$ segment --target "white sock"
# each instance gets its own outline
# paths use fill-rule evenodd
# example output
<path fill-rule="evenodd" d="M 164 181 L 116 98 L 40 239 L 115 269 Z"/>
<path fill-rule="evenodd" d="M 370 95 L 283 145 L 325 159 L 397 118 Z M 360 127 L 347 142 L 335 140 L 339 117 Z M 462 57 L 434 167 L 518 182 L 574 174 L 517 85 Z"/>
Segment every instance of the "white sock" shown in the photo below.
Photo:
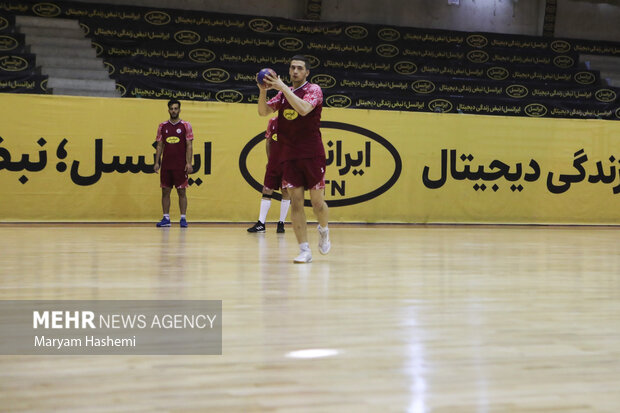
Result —
<path fill-rule="evenodd" d="M 318 230 L 323 233 L 328 232 L 329 230 L 327 226 L 326 227 L 322 227 L 319 223 L 318 228 Z"/>
<path fill-rule="evenodd" d="M 270 208 L 271 203 L 271 199 L 269 199 L 261 198 L 260 208 L 259 221 L 264 224 L 265 224 L 267 214 Z"/>
<path fill-rule="evenodd" d="M 280 214 L 280 218 L 279 221 L 284 222 L 286 219 L 288 212 L 290 204 L 290 200 L 284 200 L 284 198 L 281 202 Z"/>
<path fill-rule="evenodd" d="M 186 217 L 185 213 L 184 215 L 183 213 L 180 217 L 181 219 L 185 219 Z"/>
<path fill-rule="evenodd" d="M 307 242 L 303 243 L 299 243 L 300 251 L 310 251 L 309 243 Z"/>
<path fill-rule="evenodd" d="M 169 220 L 170 219 L 170 215 L 168 214 L 163 214 L 163 217 Z"/>

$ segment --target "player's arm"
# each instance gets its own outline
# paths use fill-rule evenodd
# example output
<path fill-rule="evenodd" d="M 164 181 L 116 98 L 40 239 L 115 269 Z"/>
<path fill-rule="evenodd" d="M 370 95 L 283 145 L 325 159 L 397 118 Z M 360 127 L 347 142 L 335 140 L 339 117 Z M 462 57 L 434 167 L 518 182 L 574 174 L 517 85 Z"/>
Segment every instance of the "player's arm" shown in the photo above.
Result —
<path fill-rule="evenodd" d="M 313 110 L 315 106 L 311 103 L 302 99 L 293 93 L 291 89 L 286 86 L 281 90 L 284 95 L 289 103 L 301 116 L 305 116 Z"/>
<path fill-rule="evenodd" d="M 187 140 L 186 143 L 186 164 L 185 171 L 189 174 L 193 172 L 192 160 L 193 158 L 193 140 Z"/>
<path fill-rule="evenodd" d="M 161 124 L 158 128 L 156 139 L 157 143 L 156 151 L 154 168 L 154 172 L 157 173 L 159 170 L 161 166 L 161 157 L 163 150 L 163 140 L 161 137 Z"/>
<path fill-rule="evenodd" d="M 265 139 L 266 141 L 266 151 L 267 157 L 269 160 L 270 151 L 270 147 L 271 137 L 269 137 Z"/>
<path fill-rule="evenodd" d="M 267 104 L 267 91 L 270 87 L 265 84 L 260 84 L 257 79 L 257 85 L 259 89 L 258 106 L 258 112 L 260 116 L 267 116 L 273 113 L 274 109 Z"/>

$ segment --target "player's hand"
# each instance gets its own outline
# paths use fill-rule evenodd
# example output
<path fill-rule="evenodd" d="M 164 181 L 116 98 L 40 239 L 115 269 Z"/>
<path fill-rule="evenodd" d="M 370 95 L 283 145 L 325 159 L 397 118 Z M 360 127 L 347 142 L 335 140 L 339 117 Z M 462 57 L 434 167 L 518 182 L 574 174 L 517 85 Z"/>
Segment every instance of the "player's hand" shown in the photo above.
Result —
<path fill-rule="evenodd" d="M 157 162 L 155 163 L 153 168 L 155 173 L 159 173 L 158 172 L 160 168 L 160 164 Z"/>
<path fill-rule="evenodd" d="M 191 164 L 187 163 L 185 167 L 185 171 L 189 174 L 191 174 L 193 171 L 193 166 Z"/>
<path fill-rule="evenodd" d="M 279 91 L 281 91 L 287 87 L 281 79 L 280 76 L 273 76 L 269 74 L 264 77 L 264 81 L 265 83 L 268 87 L 268 89 L 275 89 Z"/>
<path fill-rule="evenodd" d="M 257 72 L 255 77 L 256 83 L 259 89 L 267 91 L 265 90 L 268 90 L 272 88 L 270 87 L 265 83 L 262 84 L 258 82 L 258 74 Z"/>

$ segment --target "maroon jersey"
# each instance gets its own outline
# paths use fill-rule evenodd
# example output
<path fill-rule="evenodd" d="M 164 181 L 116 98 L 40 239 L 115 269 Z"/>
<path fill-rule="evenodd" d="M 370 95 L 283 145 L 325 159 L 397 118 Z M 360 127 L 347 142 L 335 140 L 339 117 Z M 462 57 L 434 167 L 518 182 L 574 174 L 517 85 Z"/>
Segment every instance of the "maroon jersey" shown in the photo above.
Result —
<path fill-rule="evenodd" d="M 194 139 L 192 127 L 189 122 L 181 120 L 173 124 L 169 120 L 159 125 L 156 138 L 157 142 L 164 141 L 163 154 L 161 169 L 176 170 L 184 170 L 186 165 L 186 151 L 187 145 L 186 141 Z"/>
<path fill-rule="evenodd" d="M 315 108 L 305 116 L 301 116 L 290 104 L 282 92 L 280 92 L 266 103 L 273 109 L 278 111 L 278 123 L 277 128 L 278 140 L 281 144 L 281 161 L 325 156 L 320 130 L 320 123 L 323 97 L 322 90 L 318 85 L 307 82 L 299 88 L 293 90 L 294 94 L 303 100 L 312 104 Z"/>

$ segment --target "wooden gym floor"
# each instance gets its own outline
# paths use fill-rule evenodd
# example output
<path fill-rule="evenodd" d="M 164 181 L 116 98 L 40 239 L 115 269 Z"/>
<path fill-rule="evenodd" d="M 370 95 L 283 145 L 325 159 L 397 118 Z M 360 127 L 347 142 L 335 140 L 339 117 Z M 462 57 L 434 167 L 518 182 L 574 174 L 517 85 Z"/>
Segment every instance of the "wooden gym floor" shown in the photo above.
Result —
<path fill-rule="evenodd" d="M 332 251 L 327 257 L 318 254 L 316 229 L 308 228 L 315 262 L 305 265 L 291 264 L 298 250 L 289 224 L 286 234 L 276 234 L 272 224 L 266 234 L 247 234 L 244 225 L 191 225 L 189 229 L 158 229 L 151 225 L 66 225 L 0 224 L 0 299 L 128 299 L 223 299 L 223 356 L 0 356 L 0 411 L 17 412 L 400 412 L 482 413 L 493 412 L 620 412 L 620 232 L 617 227 L 475 226 L 391 226 L 331 225 Z M 290 352 L 313 349 L 332 350 L 325 358 L 292 358 Z"/>

